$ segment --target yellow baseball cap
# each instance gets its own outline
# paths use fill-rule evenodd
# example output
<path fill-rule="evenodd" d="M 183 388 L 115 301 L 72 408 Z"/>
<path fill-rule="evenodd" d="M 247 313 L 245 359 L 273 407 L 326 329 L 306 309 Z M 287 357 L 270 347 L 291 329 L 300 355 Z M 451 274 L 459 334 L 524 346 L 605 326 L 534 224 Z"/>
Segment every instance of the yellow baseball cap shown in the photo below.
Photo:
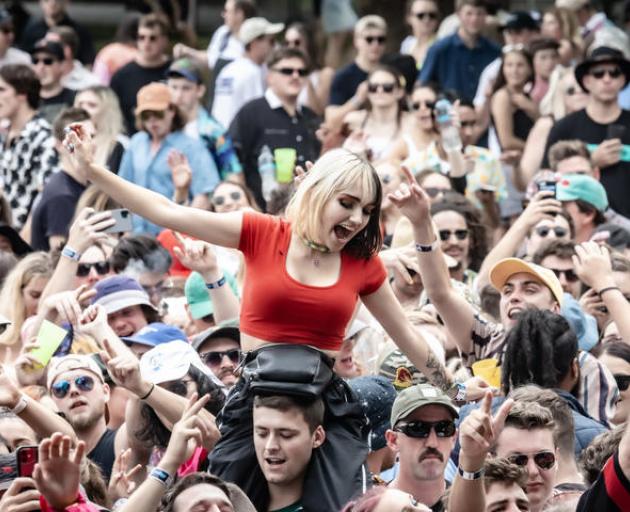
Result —
<path fill-rule="evenodd" d="M 557 277 L 553 271 L 532 263 L 530 263 L 518 258 L 506 258 L 496 263 L 490 271 L 490 282 L 496 289 L 500 291 L 511 276 L 518 273 L 525 273 L 533 275 L 549 288 L 559 305 L 562 305 L 563 299 L 563 289 Z"/>

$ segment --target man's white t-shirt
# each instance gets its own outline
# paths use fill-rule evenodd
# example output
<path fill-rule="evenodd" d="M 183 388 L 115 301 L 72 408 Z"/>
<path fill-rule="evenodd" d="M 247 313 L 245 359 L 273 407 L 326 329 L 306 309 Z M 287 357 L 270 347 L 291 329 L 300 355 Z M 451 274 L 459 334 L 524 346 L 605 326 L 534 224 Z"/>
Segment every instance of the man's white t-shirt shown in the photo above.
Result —
<path fill-rule="evenodd" d="M 244 51 L 244 46 L 234 35 L 230 33 L 229 28 L 225 25 L 221 25 L 214 33 L 207 49 L 208 65 L 210 69 L 214 68 L 216 63 L 219 58 L 231 61 L 236 59 L 242 56 Z"/>
<path fill-rule="evenodd" d="M 223 127 L 228 128 L 232 120 L 243 105 L 252 100 L 264 96 L 265 68 L 255 63 L 247 57 L 241 57 L 226 65 L 220 72 L 215 84 L 214 100 L 212 106 L 212 115 Z"/>

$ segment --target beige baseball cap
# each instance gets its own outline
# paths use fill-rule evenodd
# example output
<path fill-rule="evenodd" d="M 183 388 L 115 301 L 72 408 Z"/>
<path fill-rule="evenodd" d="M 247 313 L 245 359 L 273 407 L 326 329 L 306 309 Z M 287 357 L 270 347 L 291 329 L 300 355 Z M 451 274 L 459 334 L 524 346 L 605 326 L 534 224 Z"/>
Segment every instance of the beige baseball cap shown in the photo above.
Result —
<path fill-rule="evenodd" d="M 238 39 L 245 45 L 264 35 L 274 35 L 283 31 L 285 25 L 282 23 L 272 23 L 262 17 L 253 17 L 244 21 L 239 31 Z"/>
<path fill-rule="evenodd" d="M 557 277 L 553 271 L 518 258 L 506 258 L 496 263 L 490 271 L 490 282 L 496 289 L 500 291 L 511 276 L 518 273 L 525 273 L 533 275 L 549 288 L 559 305 L 562 305 L 563 299 L 563 289 Z"/>

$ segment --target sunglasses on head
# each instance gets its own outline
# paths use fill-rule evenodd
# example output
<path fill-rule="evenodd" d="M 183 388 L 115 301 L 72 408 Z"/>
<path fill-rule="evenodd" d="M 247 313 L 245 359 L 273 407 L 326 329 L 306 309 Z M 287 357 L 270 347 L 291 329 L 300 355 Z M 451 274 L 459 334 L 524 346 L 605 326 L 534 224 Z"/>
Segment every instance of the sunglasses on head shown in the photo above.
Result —
<path fill-rule="evenodd" d="M 546 237 L 553 231 L 556 237 L 557 238 L 561 238 L 567 235 L 569 231 L 564 228 L 560 227 L 553 227 L 553 228 L 545 226 L 540 226 L 535 229 L 536 234 L 542 238 Z"/>
<path fill-rule="evenodd" d="M 205 363 L 213 366 L 217 366 L 221 364 L 224 356 L 228 357 L 232 363 L 236 364 L 240 364 L 241 354 L 240 350 L 236 349 L 232 349 L 225 351 L 212 351 L 201 354 L 201 358 L 203 359 Z"/>
<path fill-rule="evenodd" d="M 438 13 L 434 11 L 430 11 L 426 12 L 420 12 L 414 13 L 414 16 L 419 20 L 425 20 L 423 19 L 432 20 L 436 20 L 438 17 Z"/>
<path fill-rule="evenodd" d="M 226 200 L 226 196 L 224 195 L 220 195 L 218 196 L 213 196 L 212 201 L 215 206 L 220 206 L 224 204 Z M 239 201 L 242 197 L 242 193 L 239 191 L 234 191 L 230 193 L 229 192 L 229 197 L 234 201 Z"/>
<path fill-rule="evenodd" d="M 384 44 L 386 40 L 386 36 L 367 36 L 363 39 L 369 44 L 371 44 L 375 42 L 379 44 L 380 45 Z"/>
<path fill-rule="evenodd" d="M 162 121 L 165 117 L 166 112 L 164 111 L 146 110 L 142 112 L 141 111 L 140 117 L 142 121 L 147 121 L 152 118 L 156 118 Z"/>
<path fill-rule="evenodd" d="M 603 78 L 607 74 L 609 77 L 614 79 L 620 77 L 623 73 L 619 67 L 615 67 L 611 69 L 602 69 L 591 71 L 590 70 L 589 74 L 598 80 Z"/>
<path fill-rule="evenodd" d="M 51 390 L 53 394 L 56 398 L 63 399 L 69 393 L 72 381 L 66 380 L 59 380 L 52 385 Z M 73 382 L 78 390 L 84 392 L 90 392 L 94 387 L 94 379 L 86 375 L 75 377 Z"/>
<path fill-rule="evenodd" d="M 548 470 L 552 468 L 555 464 L 556 459 L 554 453 L 550 451 L 543 451 L 535 454 L 531 457 L 539 468 L 544 470 Z M 530 456 L 523 454 L 513 455 L 508 457 L 508 460 L 515 465 L 523 467 L 527 466 Z"/>
<path fill-rule="evenodd" d="M 416 438 L 428 438 L 432 429 L 435 431 L 437 437 L 441 438 L 452 437 L 456 432 L 456 428 L 455 423 L 451 420 L 444 420 L 436 422 L 430 422 L 418 420 L 406 423 L 401 423 L 396 426 L 394 430 L 402 433 L 409 437 Z"/>
<path fill-rule="evenodd" d="M 466 239 L 468 237 L 469 233 L 468 229 L 460 229 L 456 230 L 439 230 L 439 236 L 442 241 L 446 241 L 450 239 L 452 235 L 455 235 L 456 239 L 461 241 Z"/>
<path fill-rule="evenodd" d="M 436 102 L 432 101 L 418 101 L 412 103 L 412 109 L 416 111 L 420 110 L 422 108 L 426 108 L 432 111 L 434 107 Z"/>
<path fill-rule="evenodd" d="M 614 378 L 620 391 L 626 391 L 630 385 L 630 375 L 614 374 Z"/>
<path fill-rule="evenodd" d="M 559 279 L 563 273 L 567 282 L 574 282 L 578 281 L 578 277 L 572 269 L 563 270 L 551 268 L 547 267 L 549 271 L 550 269 Z"/>
<path fill-rule="evenodd" d="M 55 59 L 51 57 L 45 57 L 41 58 L 33 57 L 32 60 L 32 64 L 34 65 L 38 65 L 39 63 L 43 63 L 44 65 L 49 66 L 56 62 L 56 59 Z"/>
<path fill-rule="evenodd" d="M 94 268 L 98 275 L 106 275 L 110 270 L 110 263 L 107 261 L 100 261 L 102 262 L 86 263 L 79 263 L 77 267 L 76 274 L 77 277 L 84 277 L 88 276 L 92 268 Z"/>
<path fill-rule="evenodd" d="M 292 76 L 296 73 L 301 77 L 306 77 L 308 74 L 308 70 L 305 68 L 298 68 L 282 67 L 280 68 L 272 68 L 273 71 L 277 72 L 286 76 Z"/>
<path fill-rule="evenodd" d="M 385 93 L 391 93 L 395 90 L 396 86 L 394 83 L 368 83 L 368 93 L 376 93 L 380 89 Z"/>

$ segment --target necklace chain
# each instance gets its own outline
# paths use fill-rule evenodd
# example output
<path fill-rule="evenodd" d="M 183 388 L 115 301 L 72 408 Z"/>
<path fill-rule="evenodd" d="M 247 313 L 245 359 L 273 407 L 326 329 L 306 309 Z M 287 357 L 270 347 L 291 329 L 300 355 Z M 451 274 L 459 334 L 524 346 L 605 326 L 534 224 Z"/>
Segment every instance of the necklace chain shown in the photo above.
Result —
<path fill-rule="evenodd" d="M 313 241 L 307 239 L 300 236 L 300 240 L 308 247 L 313 250 L 323 253 L 329 253 L 330 249 L 326 246 Z"/>

